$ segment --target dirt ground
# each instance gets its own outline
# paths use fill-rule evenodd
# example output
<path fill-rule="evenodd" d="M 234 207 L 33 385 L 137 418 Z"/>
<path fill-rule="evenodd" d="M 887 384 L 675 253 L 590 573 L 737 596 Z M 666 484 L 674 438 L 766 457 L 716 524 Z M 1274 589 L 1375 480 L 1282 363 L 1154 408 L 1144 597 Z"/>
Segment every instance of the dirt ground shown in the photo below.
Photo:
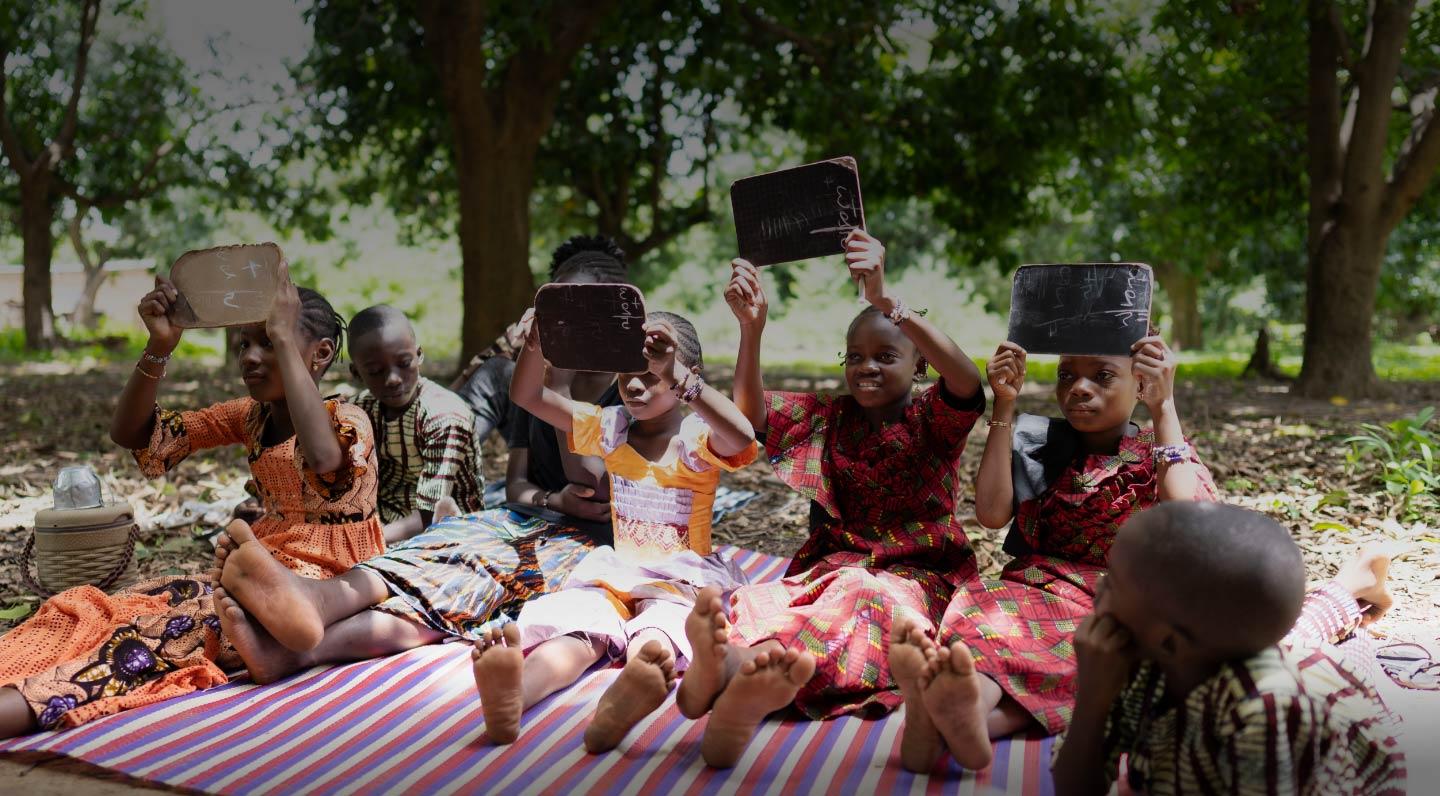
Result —
<path fill-rule="evenodd" d="M 1176 391 L 1185 427 L 1227 500 L 1270 514 L 1291 529 L 1304 554 L 1311 580 L 1325 579 L 1362 544 L 1392 542 L 1401 552 L 1390 572 L 1397 607 L 1378 627 L 1394 634 L 1436 641 L 1440 624 L 1440 516 L 1406 524 L 1395 517 L 1394 507 L 1368 472 L 1347 468 L 1343 441 L 1361 422 L 1387 422 L 1440 402 L 1440 383 L 1396 385 L 1389 400 L 1337 404 L 1291 397 L 1283 384 L 1182 381 Z M 129 369 L 123 365 L 99 365 L 81 370 L 59 365 L 26 365 L 0 369 L 0 629 L 11 627 L 39 603 L 19 578 L 18 560 L 36 511 L 50 506 L 50 483 L 62 466 L 84 462 L 98 470 L 108 491 L 130 500 L 143 527 L 190 501 L 215 501 L 238 495 L 248 474 L 240 450 L 212 451 L 197 455 L 161 482 L 143 479 L 128 454 L 116 450 L 107 433 L 110 410 Z M 717 540 L 781 555 L 791 554 L 805 538 L 808 505 L 771 475 L 763 461 L 727 479 L 728 486 L 759 492 L 755 501 L 714 529 Z M 144 531 L 137 556 L 141 576 L 197 572 L 209 566 L 211 545 L 204 522 Z M 77 774 L 72 767 L 0 760 L 0 792 L 53 793 L 121 793 L 135 788 L 123 782 L 104 782 Z M 240 394 L 242 388 L 230 372 L 175 364 L 161 398 L 170 407 L 198 406 Z M 959 506 L 984 573 L 995 574 L 1006 558 L 999 548 L 1004 534 L 985 530 L 973 522 L 973 474 L 984 446 L 985 426 L 979 424 L 964 455 L 965 493 Z M 774 389 L 838 390 L 838 381 L 770 374 L 766 385 Z M 1022 398 L 1022 410 L 1053 414 L 1052 385 L 1030 384 Z M 505 452 L 494 437 L 486 445 L 487 477 L 503 475 Z M 1440 717 L 1440 699 L 1403 695 L 1406 705 Z M 709 374 L 723 386 L 724 374 Z"/>

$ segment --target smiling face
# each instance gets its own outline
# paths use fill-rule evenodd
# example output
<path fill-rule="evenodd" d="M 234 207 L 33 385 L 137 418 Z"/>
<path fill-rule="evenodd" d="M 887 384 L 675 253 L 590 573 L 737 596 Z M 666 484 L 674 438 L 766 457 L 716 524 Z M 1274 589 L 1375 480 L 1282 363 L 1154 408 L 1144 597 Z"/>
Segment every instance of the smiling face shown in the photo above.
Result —
<path fill-rule="evenodd" d="M 892 322 L 879 312 L 861 314 L 852 324 L 848 333 L 844 364 L 845 378 L 849 392 L 863 408 L 878 408 L 904 403 L 910 396 L 919 363 L 919 354 L 913 342 Z"/>
<path fill-rule="evenodd" d="M 1138 401 L 1139 385 L 1134 376 L 1131 359 L 1124 356 L 1061 356 L 1057 371 L 1056 399 L 1069 424 L 1079 432 L 1101 432 L 1116 428 L 1128 422 Z"/>
<path fill-rule="evenodd" d="M 414 334 L 408 324 L 387 323 L 351 342 L 351 371 L 379 401 L 387 409 L 397 410 L 405 408 L 414 398 L 417 392 L 423 353 L 414 338 Z"/>

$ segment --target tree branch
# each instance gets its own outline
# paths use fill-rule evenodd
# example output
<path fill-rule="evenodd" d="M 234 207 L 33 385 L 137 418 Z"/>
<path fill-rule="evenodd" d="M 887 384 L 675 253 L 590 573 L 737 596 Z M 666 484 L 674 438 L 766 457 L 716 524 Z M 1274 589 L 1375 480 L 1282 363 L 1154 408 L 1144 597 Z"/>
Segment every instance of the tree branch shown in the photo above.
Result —
<path fill-rule="evenodd" d="M 15 171 L 23 177 L 31 171 L 33 164 L 25 155 L 21 141 L 12 126 L 8 116 L 8 108 L 6 102 L 7 78 L 3 67 L 9 53 L 8 43 L 0 39 L 0 143 L 6 156 L 14 166 Z"/>
<path fill-rule="evenodd" d="M 88 55 L 94 41 L 100 7 L 100 0 L 86 0 L 81 12 L 81 31 L 76 53 L 76 66 L 71 86 L 70 95 L 64 110 L 60 132 L 42 154 L 37 158 L 36 168 L 53 170 L 73 152 L 75 138 L 78 128 L 78 107 L 88 68 Z"/>
<path fill-rule="evenodd" d="M 732 1 L 725 4 L 737 12 L 742 19 L 754 29 L 773 38 L 777 38 L 791 43 L 799 50 L 809 56 L 822 71 L 826 71 L 829 59 L 822 45 L 822 40 L 799 32 L 765 16 L 745 3 Z"/>
<path fill-rule="evenodd" d="M 1348 204 L 1365 216 L 1373 218 L 1383 197 L 1383 169 L 1391 110 L 1391 94 L 1396 81 L 1415 0 L 1376 0 L 1372 3 L 1363 59 L 1358 66 L 1358 95 L 1351 134 L 1346 145 L 1342 187 Z"/>
<path fill-rule="evenodd" d="M 1340 39 L 1333 26 L 1329 0 L 1309 0 L 1308 13 L 1311 33 L 1308 48 L 1307 151 L 1310 182 L 1309 191 L 1308 247 L 1313 254 L 1319 244 L 1320 236 L 1339 197 L 1340 181 L 1344 152 L 1341 142 L 1341 101 L 1336 69 Z"/>
<path fill-rule="evenodd" d="M 1354 50 L 1347 31 L 1344 25 L 1339 6 L 1332 2 L 1329 6 L 1329 23 L 1335 35 L 1338 48 L 1338 57 L 1340 61 L 1347 70 L 1353 72 L 1355 69 Z"/>
<path fill-rule="evenodd" d="M 124 190 L 102 194 L 92 197 L 82 194 L 77 186 L 57 174 L 54 177 L 62 193 L 80 205 L 101 209 L 109 209 L 148 197 L 164 187 L 164 182 L 157 181 L 148 186 L 143 184 L 154 175 L 162 158 L 174 149 L 175 144 L 174 140 L 169 140 L 157 147 L 139 176 Z"/>
<path fill-rule="evenodd" d="M 555 102 L 562 82 L 569 73 L 576 55 L 591 39 L 600 22 L 617 4 L 617 0 L 573 0 L 548 13 L 548 28 L 543 40 L 526 44 L 513 55 L 506 68 L 504 91 L 496 100 L 504 103 L 503 139 L 510 140 L 517 134 L 528 138 L 530 131 L 548 129 L 553 118 Z"/>
<path fill-rule="evenodd" d="M 1387 185 L 1381 207 L 1380 222 L 1387 234 L 1401 222 L 1421 196 L 1440 165 L 1440 116 L 1435 109 L 1435 91 L 1431 90 L 1428 111 L 1417 115 L 1410 134 L 1402 146 L 1393 170 L 1393 176 Z"/>

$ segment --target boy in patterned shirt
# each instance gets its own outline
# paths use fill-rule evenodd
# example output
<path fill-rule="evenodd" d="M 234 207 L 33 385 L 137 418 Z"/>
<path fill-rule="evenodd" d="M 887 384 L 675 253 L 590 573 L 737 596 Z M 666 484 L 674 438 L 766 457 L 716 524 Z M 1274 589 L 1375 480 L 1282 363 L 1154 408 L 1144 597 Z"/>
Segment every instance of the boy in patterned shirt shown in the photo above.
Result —
<path fill-rule="evenodd" d="M 1110 554 L 1110 570 L 1097 596 L 1094 612 L 1074 634 L 1078 660 L 1077 702 L 1070 730 L 1052 768 L 1059 794 L 1107 793 L 1118 776 L 1120 755 L 1128 755 L 1128 782 L 1133 792 L 1260 794 L 1404 794 L 1405 760 L 1397 745 L 1395 718 L 1343 649 L 1362 640 L 1333 645 L 1359 625 L 1365 608 L 1385 609 L 1390 602 L 1376 573 L 1387 561 L 1361 558 L 1361 566 L 1344 568 L 1338 578 L 1306 596 L 1302 556 L 1287 530 L 1262 514 L 1222 504 L 1171 502 L 1139 514 L 1122 528 Z"/>
<path fill-rule="evenodd" d="M 379 509 L 388 544 L 409 538 L 429 527 L 438 503 L 447 497 L 456 504 L 449 510 L 467 513 L 483 509 L 483 480 L 479 456 L 480 440 L 474 436 L 474 418 L 468 406 L 455 394 L 418 373 L 424 356 L 408 319 L 400 310 L 384 304 L 363 309 L 349 322 L 351 373 L 367 387 L 355 401 L 371 419 L 379 462 Z"/>

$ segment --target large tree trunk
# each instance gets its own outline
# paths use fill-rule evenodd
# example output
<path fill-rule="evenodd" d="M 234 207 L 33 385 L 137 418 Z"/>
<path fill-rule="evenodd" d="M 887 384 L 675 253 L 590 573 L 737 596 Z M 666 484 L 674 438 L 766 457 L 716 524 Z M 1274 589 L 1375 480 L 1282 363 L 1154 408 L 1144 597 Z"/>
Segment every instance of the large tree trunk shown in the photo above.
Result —
<path fill-rule="evenodd" d="M 55 334 L 50 271 L 54 247 L 53 224 L 55 208 L 47 180 L 42 176 L 21 182 L 21 221 L 23 245 L 23 316 L 26 348 L 33 350 L 47 350 L 55 344 Z"/>
<path fill-rule="evenodd" d="M 527 156 L 469 143 L 457 152 L 457 174 L 460 178 L 458 231 L 462 258 L 462 283 L 463 311 L 461 364 L 486 347 L 531 304 L 535 288 L 529 265 L 530 226 L 529 221 L 529 202 L 534 180 L 534 152 Z"/>
<path fill-rule="evenodd" d="M 1307 273 L 1306 321 L 1303 349 L 1303 365 L 1296 388 L 1299 393 L 1312 397 L 1374 397 L 1383 392 L 1372 362 L 1372 329 L 1375 303 L 1385 243 L 1374 234 L 1355 229 L 1342 218 L 1337 220 L 1310 255 Z"/>
<path fill-rule="evenodd" d="M 1171 315 L 1168 336 L 1171 347 L 1177 350 L 1195 350 L 1203 347 L 1203 333 L 1202 320 L 1199 308 L 1199 277 L 1174 263 L 1164 262 L 1155 265 L 1155 274 L 1160 286 L 1169 300 Z"/>
<path fill-rule="evenodd" d="M 102 287 L 109 275 L 104 269 L 104 261 L 94 267 L 86 267 L 84 286 L 73 310 L 72 319 L 75 328 L 83 328 L 92 331 L 98 327 L 98 316 L 95 311 L 95 305 L 98 294 L 98 290 Z"/>

